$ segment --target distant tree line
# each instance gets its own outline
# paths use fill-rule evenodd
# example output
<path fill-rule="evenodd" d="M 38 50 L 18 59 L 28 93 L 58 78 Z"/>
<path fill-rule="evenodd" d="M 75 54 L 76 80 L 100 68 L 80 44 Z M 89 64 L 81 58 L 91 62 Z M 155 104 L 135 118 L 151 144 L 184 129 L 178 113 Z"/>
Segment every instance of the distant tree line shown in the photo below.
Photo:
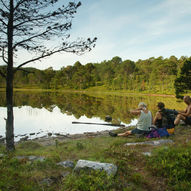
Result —
<path fill-rule="evenodd" d="M 167 58 L 160 57 L 156 58 L 152 57 L 148 59 L 144 60 L 139 60 L 136 62 L 130 60 L 126 60 L 122 61 L 121 57 L 116 56 L 110 60 L 99 63 L 87 63 L 86 65 L 82 65 L 78 60 L 73 66 L 68 66 L 64 67 L 59 70 L 55 70 L 51 67 L 47 69 L 43 70 L 32 68 L 25 68 L 22 70 L 17 71 L 14 77 L 14 88 L 32 88 L 55 89 L 72 89 L 81 90 L 96 86 L 104 87 L 109 90 L 126 90 L 135 92 L 139 91 L 141 92 L 164 93 L 174 93 L 179 94 L 186 90 L 186 91 L 191 89 L 190 85 L 191 73 L 191 58 L 185 57 L 183 56 L 178 59 L 174 56 Z M 0 87 L 5 87 L 5 81 L 2 77 L 0 80 Z M 1 66 L 1 72 L 6 67 Z"/>

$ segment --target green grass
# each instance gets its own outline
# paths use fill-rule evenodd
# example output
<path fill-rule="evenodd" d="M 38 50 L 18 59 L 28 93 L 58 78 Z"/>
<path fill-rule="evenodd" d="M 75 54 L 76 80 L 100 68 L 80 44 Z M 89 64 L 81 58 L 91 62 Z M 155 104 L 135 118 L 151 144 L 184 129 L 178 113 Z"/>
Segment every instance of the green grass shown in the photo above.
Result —
<path fill-rule="evenodd" d="M 174 141 L 174 144 L 170 146 L 161 146 L 157 147 L 142 145 L 127 147 L 123 145 L 128 142 L 143 141 L 148 140 L 145 138 L 137 138 L 133 136 L 126 138 L 104 136 L 76 139 L 65 141 L 58 141 L 54 144 L 50 146 L 43 146 L 36 142 L 31 141 L 20 143 L 16 145 L 16 151 L 13 153 L 6 154 L 5 147 L 0 144 L 0 153 L 5 153 L 4 157 L 0 159 L 0 190 L 10 190 L 27 191 L 48 190 L 69 191 L 73 190 L 77 191 L 81 190 L 85 191 L 110 190 L 116 191 L 120 190 L 133 191 L 162 190 L 176 191 L 180 190 L 189 191 L 191 187 L 190 173 L 191 171 L 191 128 L 181 126 L 176 128 L 175 135 L 170 138 Z M 118 171 L 116 177 L 109 177 L 103 172 L 96 172 L 77 174 L 72 173 L 72 169 L 66 169 L 55 164 L 58 162 L 66 160 L 72 160 L 75 164 L 79 159 L 83 159 L 102 162 L 114 163 L 118 167 Z M 27 159 L 18 160 L 14 156 L 30 156 L 28 155 L 42 156 L 46 158 L 46 160 L 42 162 L 37 161 L 35 162 L 28 161 Z M 49 178 L 54 182 L 48 186 L 46 184 L 42 184 L 42 180 Z M 143 152 L 152 152 L 152 156 L 150 157 L 140 154 Z M 60 175 L 70 171 L 70 175 L 63 177 Z"/>
<path fill-rule="evenodd" d="M 166 96 L 171 95 L 175 96 L 175 92 L 173 91 L 166 91 L 160 92 L 162 91 L 157 91 L 153 90 L 153 91 L 146 90 L 142 91 L 134 90 L 112 90 L 108 89 L 104 86 L 96 86 L 85 89 L 79 90 L 81 89 L 75 90 L 77 89 L 62 89 L 64 88 L 58 89 L 49 89 L 39 88 L 38 86 L 34 87 L 36 86 L 29 87 L 31 86 L 26 87 L 28 86 L 20 88 L 14 88 L 14 91 L 25 91 L 42 92 L 80 92 L 88 94 L 98 94 L 115 95 L 125 95 L 129 94 L 140 95 L 146 95 L 150 94 L 159 95 L 164 95 Z M 5 88 L 0 88 L 0 91 L 5 91 Z"/>

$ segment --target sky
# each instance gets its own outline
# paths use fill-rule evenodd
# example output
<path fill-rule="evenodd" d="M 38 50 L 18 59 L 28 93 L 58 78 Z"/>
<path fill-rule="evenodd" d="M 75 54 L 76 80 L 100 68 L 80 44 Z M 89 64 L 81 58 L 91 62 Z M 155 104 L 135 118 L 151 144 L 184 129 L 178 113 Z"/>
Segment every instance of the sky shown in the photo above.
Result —
<path fill-rule="evenodd" d="M 72 28 L 70 32 L 72 38 L 82 37 L 86 38 L 91 37 L 97 37 L 96 47 L 92 51 L 80 56 L 74 54 L 68 53 L 57 54 L 36 64 L 30 65 L 40 69 L 44 69 L 52 66 L 56 70 L 69 65 L 73 65 L 76 61 L 80 61 L 84 65 L 88 63 L 99 63 L 105 60 L 111 60 L 113 57 L 118 56 L 125 60 L 129 59 L 135 61 L 139 59 L 146 59 L 152 57 L 156 57 L 163 56 L 164 58 L 168 58 L 173 55 L 179 58 L 182 56 L 186 56 L 190 57 L 191 53 L 191 0 L 81 0 L 82 5 L 79 7 L 78 11 L 73 20 Z"/>

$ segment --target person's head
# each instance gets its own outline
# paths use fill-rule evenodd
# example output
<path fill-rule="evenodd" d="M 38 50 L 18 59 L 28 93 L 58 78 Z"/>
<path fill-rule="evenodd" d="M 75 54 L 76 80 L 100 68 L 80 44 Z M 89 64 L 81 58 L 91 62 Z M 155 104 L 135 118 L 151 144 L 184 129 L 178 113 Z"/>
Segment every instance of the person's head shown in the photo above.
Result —
<path fill-rule="evenodd" d="M 141 109 L 146 109 L 147 107 L 147 106 L 144 102 L 140 102 L 138 105 L 138 108 Z"/>
<path fill-rule="evenodd" d="M 158 102 L 157 106 L 159 110 L 161 110 L 165 108 L 165 104 L 162 102 Z"/>
<path fill-rule="evenodd" d="M 191 102 L 191 100 L 190 96 L 184 96 L 183 100 L 186 104 L 190 104 Z"/>

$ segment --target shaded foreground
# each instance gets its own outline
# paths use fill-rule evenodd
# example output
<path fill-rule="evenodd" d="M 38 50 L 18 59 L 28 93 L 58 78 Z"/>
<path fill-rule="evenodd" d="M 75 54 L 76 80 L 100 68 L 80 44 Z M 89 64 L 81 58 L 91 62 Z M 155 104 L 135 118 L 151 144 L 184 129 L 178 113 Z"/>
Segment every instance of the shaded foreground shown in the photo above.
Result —
<path fill-rule="evenodd" d="M 126 138 L 115 138 L 109 137 L 107 132 L 96 134 L 92 134 L 78 135 L 70 137 L 60 137 L 33 141 L 21 142 L 16 145 L 16 151 L 11 154 L 7 154 L 4 145 L 0 145 L 0 160 L 0 190 L 29 190 L 33 191 L 40 190 L 55 190 L 64 191 L 79 190 L 83 191 L 94 190 L 128 190 L 126 191 L 135 190 L 141 191 L 152 190 L 158 191 L 173 190 L 191 190 L 191 183 L 190 179 L 191 167 L 191 127 L 184 126 L 180 126 L 175 129 L 175 134 L 167 139 L 173 140 L 173 144 L 158 146 L 146 145 L 124 146 L 126 143 L 148 141 L 146 138 L 137 138 L 133 136 Z M 103 172 L 96 171 L 89 173 L 82 172 L 79 174 L 72 173 L 72 168 L 66 168 L 56 165 L 62 161 L 73 161 L 75 164 L 79 159 L 95 161 L 114 164 L 119 168 L 115 177 L 109 177 Z M 46 160 L 32 161 L 18 156 L 37 156 L 44 157 Z M 120 128 L 118 132 L 123 131 Z"/>

